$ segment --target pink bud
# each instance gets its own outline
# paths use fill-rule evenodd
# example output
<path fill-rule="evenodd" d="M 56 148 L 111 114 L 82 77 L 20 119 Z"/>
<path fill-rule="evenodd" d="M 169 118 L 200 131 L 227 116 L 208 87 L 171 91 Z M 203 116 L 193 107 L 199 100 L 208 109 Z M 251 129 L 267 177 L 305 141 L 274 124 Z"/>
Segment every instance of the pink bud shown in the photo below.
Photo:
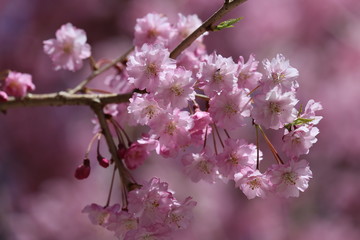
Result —
<path fill-rule="evenodd" d="M 91 168 L 90 165 L 90 160 L 88 159 L 84 159 L 83 164 L 78 166 L 74 174 L 75 178 L 79 179 L 79 180 L 87 178 L 89 176 Z"/>
<path fill-rule="evenodd" d="M 110 162 L 109 160 L 100 155 L 98 155 L 97 158 L 98 162 L 102 167 L 107 168 L 109 166 Z"/>
<path fill-rule="evenodd" d="M 0 91 L 0 102 L 4 102 L 8 100 L 8 96 L 6 92 L 2 91 Z"/>
<path fill-rule="evenodd" d="M 126 152 L 126 148 L 123 144 L 119 143 L 118 146 L 118 148 L 117 153 L 119 158 L 122 159 L 123 159 Z"/>

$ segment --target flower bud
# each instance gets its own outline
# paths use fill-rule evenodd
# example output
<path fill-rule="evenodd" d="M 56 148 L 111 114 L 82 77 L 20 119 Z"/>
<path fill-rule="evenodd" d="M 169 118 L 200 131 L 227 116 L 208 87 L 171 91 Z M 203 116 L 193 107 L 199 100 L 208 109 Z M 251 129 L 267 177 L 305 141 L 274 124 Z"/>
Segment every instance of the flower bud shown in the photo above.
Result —
<path fill-rule="evenodd" d="M 79 180 L 87 178 L 89 176 L 91 168 L 90 165 L 90 160 L 88 159 L 84 159 L 83 162 L 83 164 L 78 166 L 74 174 L 75 178 L 79 179 Z"/>
<path fill-rule="evenodd" d="M 99 154 L 98 154 L 97 158 L 98 162 L 102 167 L 107 168 L 109 166 L 110 162 L 110 161 Z"/>

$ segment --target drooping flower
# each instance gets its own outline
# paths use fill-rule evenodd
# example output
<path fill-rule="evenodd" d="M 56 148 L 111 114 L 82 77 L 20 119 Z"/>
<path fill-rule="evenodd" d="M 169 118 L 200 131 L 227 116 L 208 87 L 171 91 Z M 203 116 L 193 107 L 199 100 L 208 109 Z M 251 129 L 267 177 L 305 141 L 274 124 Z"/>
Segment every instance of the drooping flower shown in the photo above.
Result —
<path fill-rule="evenodd" d="M 120 205 L 118 204 L 114 204 L 113 206 L 104 208 L 104 207 L 94 203 L 91 204 L 86 206 L 82 211 L 82 213 L 86 213 L 90 214 L 88 215 L 91 222 L 96 225 L 106 226 L 108 224 L 108 220 L 111 215 L 115 215 L 120 208 Z"/>
<path fill-rule="evenodd" d="M 295 97 L 294 92 L 288 92 L 282 93 L 281 89 L 275 87 L 268 92 L 259 94 L 254 97 L 254 107 L 251 114 L 254 119 L 255 123 L 259 124 L 266 128 L 270 128 L 276 130 L 282 127 L 286 124 L 290 123 L 296 118 L 297 112 L 294 107 L 298 101 Z"/>
<path fill-rule="evenodd" d="M 276 195 L 284 197 L 299 197 L 299 191 L 304 192 L 308 187 L 308 182 L 312 176 L 312 172 L 310 169 L 306 160 L 302 160 L 298 161 L 291 160 L 284 164 L 275 164 L 270 167 L 266 173 L 272 185 L 272 190 Z"/>
<path fill-rule="evenodd" d="M 133 120 L 128 123 L 131 125 L 141 124 L 142 125 L 146 125 L 150 124 L 150 122 L 157 118 L 160 113 L 164 112 L 164 109 L 161 108 L 156 100 L 154 100 L 153 96 L 148 94 L 142 94 L 134 93 L 132 97 L 131 99 L 130 97 L 130 103 L 127 109 L 132 119 Z"/>
<path fill-rule="evenodd" d="M 239 88 L 246 88 L 250 90 L 252 90 L 259 85 L 262 75 L 261 73 L 256 71 L 258 66 L 259 61 L 256 61 L 253 54 L 251 54 L 248 61 L 245 64 L 244 58 L 240 55 L 238 62 L 238 67 L 236 75 L 238 79 L 237 83 Z"/>
<path fill-rule="evenodd" d="M 159 86 L 154 97 L 158 102 L 162 103 L 162 106 L 166 106 L 170 104 L 171 108 L 177 108 L 181 109 L 188 106 L 188 100 L 193 100 L 195 97 L 195 92 L 193 86 L 196 80 L 192 78 L 192 72 L 186 70 L 182 68 L 178 68 L 173 72 L 169 72 L 165 79 L 166 80 L 161 81 Z"/>
<path fill-rule="evenodd" d="M 308 101 L 303 112 L 300 116 L 302 118 L 309 119 L 313 120 L 308 124 L 313 125 L 317 125 L 323 117 L 322 116 L 318 116 L 316 115 L 316 111 L 322 110 L 323 108 L 320 102 L 316 102 L 312 99 Z"/>
<path fill-rule="evenodd" d="M 81 29 L 74 27 L 70 22 L 61 26 L 59 30 L 57 30 L 56 35 L 56 39 L 51 39 L 43 41 L 44 47 L 44 52 L 49 55 L 53 62 L 55 70 L 64 69 L 72 71 L 76 71 L 80 69 L 83 65 L 83 60 L 91 56 L 91 49 L 90 45 L 86 43 L 87 37 L 85 31 Z"/>
<path fill-rule="evenodd" d="M 232 58 L 225 58 L 222 56 L 214 53 L 206 57 L 205 61 L 201 63 L 199 73 L 198 71 L 197 77 L 199 80 L 199 85 L 204 91 L 207 96 L 212 97 L 221 92 L 222 91 L 231 92 L 235 86 L 237 80 L 235 74 L 236 74 L 237 66 L 234 62 Z"/>
<path fill-rule="evenodd" d="M 234 175 L 242 171 L 243 169 L 248 168 L 255 169 L 257 161 L 257 153 L 256 146 L 252 144 L 248 144 L 245 140 L 241 139 L 235 139 L 237 140 L 230 139 L 225 140 L 225 146 L 223 152 L 217 155 L 216 160 L 217 158 L 217 166 L 220 174 L 227 179 L 234 179 Z M 262 160 L 262 154 L 259 150 L 259 160 Z"/>
<path fill-rule="evenodd" d="M 201 180 L 203 180 L 210 183 L 214 183 L 217 177 L 217 170 L 215 161 L 214 157 L 210 155 L 205 152 L 203 152 L 199 154 L 196 153 L 184 155 L 181 160 L 184 166 L 185 174 L 189 176 L 193 182 L 198 182 Z"/>
<path fill-rule="evenodd" d="M 259 197 L 264 198 L 268 195 L 271 185 L 267 177 L 267 175 L 262 174 L 259 170 L 255 170 L 251 168 L 248 168 L 236 174 L 234 179 L 237 187 L 241 189 L 248 199 L 252 199 L 256 197 Z"/>
<path fill-rule="evenodd" d="M 304 154 L 308 154 L 310 148 L 313 144 L 317 142 L 316 135 L 319 133 L 319 129 L 316 127 L 308 126 L 304 125 L 306 126 L 301 126 L 291 131 L 285 130 L 285 133 L 283 137 L 283 143 L 282 148 L 286 155 L 291 158 L 295 157 L 299 157 L 299 156 Z"/>
<path fill-rule="evenodd" d="M 10 71 L 5 79 L 3 89 L 6 94 L 10 96 L 15 96 L 13 97 L 21 98 L 25 96 L 29 90 L 35 90 L 35 86 L 32 81 L 32 76 L 29 74 L 11 71 Z"/>
<path fill-rule="evenodd" d="M 175 34 L 175 30 L 170 24 L 167 17 L 161 14 L 154 13 L 150 13 L 145 16 L 136 20 L 135 30 L 134 37 L 134 46 L 140 47 L 144 44 L 161 44 L 167 46 L 169 42 Z"/>
<path fill-rule="evenodd" d="M 126 150 L 123 157 L 126 165 L 129 169 L 135 169 L 144 163 L 145 159 L 149 156 L 150 152 L 148 151 L 147 150 L 147 146 L 143 145 L 145 144 L 140 144 L 137 142 L 133 143 L 132 143 L 130 147 L 127 149 Z"/>
<path fill-rule="evenodd" d="M 129 77 L 129 83 L 134 85 L 133 86 L 142 90 L 146 89 L 147 92 L 154 93 L 157 89 L 161 81 L 166 81 L 166 76 L 169 71 L 174 71 L 176 67 L 175 60 L 169 58 L 169 51 L 162 45 L 157 44 L 153 45 L 144 44 L 141 48 L 135 48 L 134 54 L 130 56 L 127 65 L 127 70 Z"/>
<path fill-rule="evenodd" d="M 250 116 L 250 112 L 252 108 L 252 106 L 250 102 L 250 98 L 245 90 L 241 89 L 235 88 L 232 92 L 223 91 L 218 95 L 216 95 L 210 99 L 209 106 L 210 104 L 209 111 L 210 115 L 214 121 L 216 125 L 228 129 L 234 129 L 245 125 L 245 118 Z"/>
<path fill-rule="evenodd" d="M 185 229 L 188 227 L 193 216 L 192 212 L 197 203 L 193 201 L 191 197 L 188 197 L 181 203 L 176 202 L 172 205 L 167 217 L 166 222 L 170 228 L 175 229 L 173 230 Z"/>
<path fill-rule="evenodd" d="M 281 88 L 284 92 L 287 91 L 293 91 L 297 89 L 299 85 L 296 80 L 299 74 L 298 70 L 290 65 L 288 60 L 281 54 L 277 54 L 277 56 L 271 60 L 265 59 L 263 63 L 267 78 L 263 79 L 263 83 L 270 88 L 277 86 Z"/>

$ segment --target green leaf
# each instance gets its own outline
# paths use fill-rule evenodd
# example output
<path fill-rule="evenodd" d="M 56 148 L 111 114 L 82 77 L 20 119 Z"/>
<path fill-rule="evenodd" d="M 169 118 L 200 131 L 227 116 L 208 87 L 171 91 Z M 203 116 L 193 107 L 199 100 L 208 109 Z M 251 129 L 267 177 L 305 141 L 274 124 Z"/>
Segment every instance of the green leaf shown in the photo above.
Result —
<path fill-rule="evenodd" d="M 217 25 L 214 29 L 214 31 L 217 31 L 227 28 L 235 27 L 234 26 L 233 24 L 234 24 L 241 20 L 242 19 L 244 18 L 242 17 L 239 18 L 231 19 L 224 21 Z"/>
<path fill-rule="evenodd" d="M 298 118 L 295 120 L 294 120 L 293 124 L 296 125 L 300 125 L 309 123 L 315 119 Z"/>

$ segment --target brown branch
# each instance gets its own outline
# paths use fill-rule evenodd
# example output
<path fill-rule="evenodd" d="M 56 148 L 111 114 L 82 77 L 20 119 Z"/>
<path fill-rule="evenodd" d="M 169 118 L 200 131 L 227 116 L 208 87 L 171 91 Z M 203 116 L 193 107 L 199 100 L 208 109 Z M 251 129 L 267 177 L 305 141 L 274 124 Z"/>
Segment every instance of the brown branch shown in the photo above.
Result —
<path fill-rule="evenodd" d="M 205 32 L 213 30 L 213 24 L 218 21 L 226 14 L 239 5 L 247 1 L 245 0 L 235 0 L 231 1 L 225 1 L 222 7 L 216 12 L 198 28 L 191 34 L 180 43 L 170 54 L 170 58 L 175 59 L 199 37 Z"/>
<path fill-rule="evenodd" d="M 134 49 L 134 47 L 131 48 L 121 56 L 117 58 L 111 62 L 102 67 L 97 70 L 93 71 L 87 78 L 75 87 L 72 89 L 68 90 L 68 94 L 69 93 L 73 94 L 80 91 L 93 79 L 102 73 L 106 71 L 120 62 L 125 62 L 127 57 Z"/>
<path fill-rule="evenodd" d="M 113 139 L 111 134 L 110 129 L 107 123 L 106 117 L 103 111 L 103 105 L 100 103 L 96 103 L 92 105 L 91 106 L 91 107 L 94 112 L 97 116 L 100 125 L 102 130 L 102 134 L 104 135 L 106 141 L 113 161 L 114 161 L 115 165 L 119 172 L 120 178 L 124 188 L 128 188 L 129 184 L 132 183 L 129 176 L 130 174 L 119 157 L 117 153 L 117 147 Z"/>
<path fill-rule="evenodd" d="M 0 111 L 5 111 L 11 108 L 18 107 L 43 106 L 53 106 L 76 105 L 82 105 L 91 106 L 95 103 L 104 105 L 114 103 L 123 103 L 128 102 L 131 97 L 133 93 L 119 94 L 111 93 L 113 94 L 74 94 L 62 91 L 57 93 L 43 94 L 27 94 L 23 99 L 18 99 L 13 97 L 9 97 L 8 101 L 4 102 L 0 102 Z"/>

